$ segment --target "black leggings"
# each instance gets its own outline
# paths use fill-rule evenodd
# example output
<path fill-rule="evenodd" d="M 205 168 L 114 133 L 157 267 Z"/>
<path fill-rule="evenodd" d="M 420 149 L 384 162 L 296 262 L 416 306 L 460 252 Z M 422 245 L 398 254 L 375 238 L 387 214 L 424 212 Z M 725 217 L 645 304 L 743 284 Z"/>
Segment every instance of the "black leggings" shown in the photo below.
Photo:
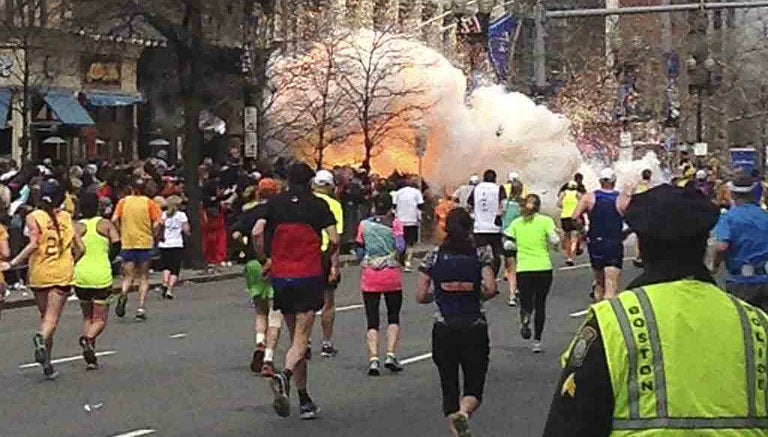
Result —
<path fill-rule="evenodd" d="M 540 342 L 544 328 L 546 317 L 546 298 L 550 289 L 553 279 L 552 270 L 547 271 L 525 272 L 519 272 L 516 274 L 519 293 L 521 318 L 524 324 L 530 320 L 531 314 L 534 314 L 534 339 Z"/>
<path fill-rule="evenodd" d="M 384 296 L 387 309 L 387 316 L 388 324 L 400 324 L 399 318 L 403 300 L 403 295 L 401 290 L 393 292 L 363 292 L 363 298 L 366 312 L 367 326 L 367 330 L 378 330 L 380 326 L 379 306 L 381 296 Z"/>
<path fill-rule="evenodd" d="M 490 349 L 488 331 L 488 325 L 483 322 L 472 326 L 464 327 L 452 327 L 442 323 L 435 323 L 433 327 L 432 340 L 433 361 L 438 368 L 443 396 L 443 413 L 447 416 L 460 410 L 460 396 L 472 396 L 482 401 L 486 375 L 488 369 Z M 463 393 L 459 387 L 459 367 L 463 374 Z"/>

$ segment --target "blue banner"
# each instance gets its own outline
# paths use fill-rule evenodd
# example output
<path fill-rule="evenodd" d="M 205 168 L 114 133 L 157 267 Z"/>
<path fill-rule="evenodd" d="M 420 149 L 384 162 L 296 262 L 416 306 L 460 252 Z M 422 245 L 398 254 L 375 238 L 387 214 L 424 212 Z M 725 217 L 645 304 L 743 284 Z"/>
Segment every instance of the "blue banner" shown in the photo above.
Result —
<path fill-rule="evenodd" d="M 757 163 L 757 154 L 755 148 L 731 148 L 730 150 L 731 154 L 732 168 L 735 172 L 740 170 L 749 175 L 754 168 L 755 170 Z"/>
<path fill-rule="evenodd" d="M 498 78 L 499 82 L 505 82 L 509 74 L 509 65 L 510 61 L 512 36 L 514 35 L 518 22 L 511 14 L 505 14 L 492 22 L 489 26 L 488 31 L 488 50 L 490 59 Z"/>

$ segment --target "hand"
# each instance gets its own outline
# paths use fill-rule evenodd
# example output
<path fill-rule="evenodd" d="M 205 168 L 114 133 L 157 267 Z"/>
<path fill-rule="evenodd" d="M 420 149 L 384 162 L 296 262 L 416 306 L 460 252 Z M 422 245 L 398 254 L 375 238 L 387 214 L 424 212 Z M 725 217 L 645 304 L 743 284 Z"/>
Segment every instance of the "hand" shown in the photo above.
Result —
<path fill-rule="evenodd" d="M 236 231 L 234 233 L 233 231 L 232 238 L 234 240 L 239 240 L 242 236 L 242 234 L 240 232 Z"/>
<path fill-rule="evenodd" d="M 338 267 L 336 266 L 331 266 L 328 282 L 329 281 L 330 284 L 336 284 L 339 282 L 340 278 L 340 272 Z"/>
<path fill-rule="evenodd" d="M 271 267 L 272 262 L 271 259 L 267 259 L 263 264 L 261 273 L 263 278 L 268 278 L 270 273 Z"/>
<path fill-rule="evenodd" d="M 2 261 L 1 263 L 0 261 L 0 271 L 3 272 L 10 270 L 12 267 L 10 263 L 6 261 Z"/>

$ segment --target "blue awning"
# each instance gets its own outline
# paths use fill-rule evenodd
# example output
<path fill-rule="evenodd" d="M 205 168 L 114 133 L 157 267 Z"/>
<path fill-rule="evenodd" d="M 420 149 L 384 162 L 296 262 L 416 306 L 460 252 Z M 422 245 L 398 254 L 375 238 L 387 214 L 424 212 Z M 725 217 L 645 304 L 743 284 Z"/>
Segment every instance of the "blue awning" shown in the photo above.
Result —
<path fill-rule="evenodd" d="M 5 129 L 7 123 L 9 112 L 10 107 L 12 100 L 12 91 L 6 88 L 4 89 L 0 89 L 0 129 Z"/>
<path fill-rule="evenodd" d="M 71 91 L 48 90 L 43 96 L 46 103 L 52 110 L 59 121 L 65 125 L 82 126 L 86 126 L 95 125 L 94 121 L 88 113 L 74 97 Z"/>
<path fill-rule="evenodd" d="M 144 102 L 142 96 L 135 96 L 122 94 L 99 92 L 88 92 L 86 95 L 89 104 L 96 107 L 112 107 L 131 106 L 135 104 Z"/>

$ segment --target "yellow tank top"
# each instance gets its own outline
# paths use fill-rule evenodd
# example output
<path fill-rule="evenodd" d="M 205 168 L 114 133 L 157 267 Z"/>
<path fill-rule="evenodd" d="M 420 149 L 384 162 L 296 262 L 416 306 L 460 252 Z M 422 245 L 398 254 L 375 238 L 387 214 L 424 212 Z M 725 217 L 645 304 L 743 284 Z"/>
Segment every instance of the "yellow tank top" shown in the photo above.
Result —
<path fill-rule="evenodd" d="M 112 270 L 109 258 L 110 241 L 98 232 L 98 226 L 102 219 L 101 217 L 90 218 L 80 222 L 86 227 L 86 232 L 82 239 L 85 247 L 85 253 L 75 266 L 74 277 L 75 286 L 83 288 L 100 289 L 109 288 L 113 282 Z"/>
<path fill-rule="evenodd" d="M 564 194 L 562 202 L 561 218 L 571 218 L 577 207 L 579 201 L 578 196 L 578 190 L 564 190 Z"/>
<path fill-rule="evenodd" d="M 45 288 L 57 286 L 71 286 L 73 282 L 74 260 L 72 253 L 72 247 L 74 236 L 74 230 L 71 215 L 65 211 L 57 211 L 56 216 L 58 223 L 58 230 L 50 216 L 45 211 L 35 210 L 30 214 L 40 229 L 39 245 L 36 251 L 32 253 L 29 262 L 28 282 L 31 288 Z"/>

